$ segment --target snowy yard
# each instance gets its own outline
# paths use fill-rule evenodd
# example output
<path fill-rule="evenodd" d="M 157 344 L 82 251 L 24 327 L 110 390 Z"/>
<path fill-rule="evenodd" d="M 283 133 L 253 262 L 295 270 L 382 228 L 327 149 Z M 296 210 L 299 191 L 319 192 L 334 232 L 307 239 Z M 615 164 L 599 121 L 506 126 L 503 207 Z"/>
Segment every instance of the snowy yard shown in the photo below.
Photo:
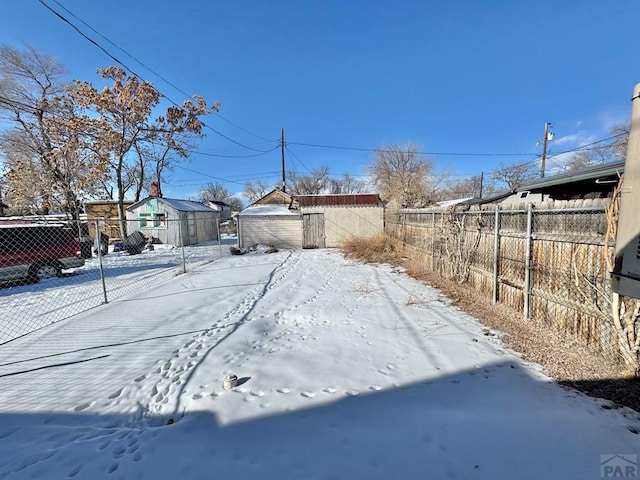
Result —
<path fill-rule="evenodd" d="M 110 253 L 102 258 L 102 267 L 104 274 L 104 290 L 100 270 L 100 259 L 95 256 L 86 260 L 85 266 L 64 272 L 62 278 L 51 278 L 35 284 L 15 285 L 0 285 L 0 309 L 3 313 L 3 321 L 0 327 L 0 344 L 57 321 L 87 310 L 105 302 L 105 289 L 107 301 L 148 289 L 165 282 L 186 268 L 188 270 L 221 257 L 228 249 L 228 245 L 237 243 L 237 238 L 223 238 L 221 242 L 209 242 L 177 249 L 169 245 L 156 245 L 154 251 L 144 251 L 138 255 L 130 255 L 125 252 Z"/>
<path fill-rule="evenodd" d="M 640 453 L 640 423 L 638 414 L 557 386 L 536 367 L 523 361 L 477 321 L 449 304 L 447 298 L 389 266 L 364 265 L 345 259 L 336 251 L 316 250 L 226 256 L 136 295 L 122 297 L 0 347 L 0 478 L 97 478 L 158 479 L 199 478 L 386 479 L 390 478 L 531 479 L 601 478 L 601 455 Z M 231 372 L 240 378 L 239 386 L 227 392 L 222 387 L 224 377 Z"/>

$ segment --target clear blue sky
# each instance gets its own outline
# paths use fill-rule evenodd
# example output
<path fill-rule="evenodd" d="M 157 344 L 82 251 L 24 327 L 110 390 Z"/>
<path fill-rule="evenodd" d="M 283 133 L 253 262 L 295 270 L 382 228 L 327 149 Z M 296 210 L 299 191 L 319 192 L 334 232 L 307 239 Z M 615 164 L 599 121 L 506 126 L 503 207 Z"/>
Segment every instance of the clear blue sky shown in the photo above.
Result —
<path fill-rule="evenodd" d="M 221 118 L 208 116 L 207 123 L 236 144 L 209 130 L 197 151 L 232 158 L 195 154 L 175 172 L 163 188 L 165 196 L 193 198 L 206 182 L 221 182 L 232 191 L 241 191 L 245 180 L 279 182 L 280 149 L 260 154 L 278 145 L 281 127 L 285 129 L 287 167 L 303 174 L 312 168 L 327 165 L 333 175 L 363 175 L 374 156 L 373 152 L 301 146 L 297 143 L 372 149 L 394 143 L 415 142 L 432 155 L 437 167 L 447 167 L 456 178 L 492 172 L 500 162 L 513 163 L 535 160 L 545 121 L 552 122 L 555 136 L 549 151 L 559 152 L 609 136 L 609 127 L 629 120 L 631 92 L 640 78 L 640 3 L 636 0 L 598 1 L 594 0 L 516 1 L 507 0 L 397 1 L 223 1 L 115 0 L 109 1 L 45 0 L 168 97 L 180 102 L 185 96 L 82 24 L 80 19 L 185 92 L 221 102 Z M 69 78 L 99 82 L 95 69 L 115 63 L 36 0 L 5 1 L 0 2 L 0 43 L 18 46 L 27 43 L 58 58 L 69 69 Z M 530 156 L 483 156 L 441 155 L 445 153 L 526 153 Z M 551 160 L 552 169 L 562 162 Z"/>

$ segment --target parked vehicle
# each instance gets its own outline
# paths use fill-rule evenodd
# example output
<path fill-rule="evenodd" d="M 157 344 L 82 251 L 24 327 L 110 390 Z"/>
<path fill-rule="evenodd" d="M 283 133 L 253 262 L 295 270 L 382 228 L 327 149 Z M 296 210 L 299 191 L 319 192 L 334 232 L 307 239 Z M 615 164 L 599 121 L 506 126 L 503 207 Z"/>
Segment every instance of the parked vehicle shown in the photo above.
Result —
<path fill-rule="evenodd" d="M 60 276 L 63 270 L 84 266 L 85 261 L 82 256 L 80 246 L 71 228 L 63 226 L 31 224 L 11 224 L 9 225 L 0 225 L 0 282 L 23 280 L 34 282 L 44 279 Z"/>

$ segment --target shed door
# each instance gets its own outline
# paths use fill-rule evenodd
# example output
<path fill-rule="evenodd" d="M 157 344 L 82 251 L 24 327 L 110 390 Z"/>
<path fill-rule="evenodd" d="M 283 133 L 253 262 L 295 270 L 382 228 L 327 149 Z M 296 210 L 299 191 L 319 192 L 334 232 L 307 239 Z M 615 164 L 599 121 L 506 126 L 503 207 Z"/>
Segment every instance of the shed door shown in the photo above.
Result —
<path fill-rule="evenodd" d="M 325 230 L 324 213 L 314 213 L 312 214 L 303 214 L 303 248 L 325 248 Z"/>

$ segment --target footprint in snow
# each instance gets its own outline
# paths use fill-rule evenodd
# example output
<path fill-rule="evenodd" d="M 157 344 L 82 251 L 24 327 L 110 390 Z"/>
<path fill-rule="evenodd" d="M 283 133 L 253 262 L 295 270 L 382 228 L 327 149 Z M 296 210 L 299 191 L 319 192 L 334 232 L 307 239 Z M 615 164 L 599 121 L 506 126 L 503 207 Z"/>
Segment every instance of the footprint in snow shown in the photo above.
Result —
<path fill-rule="evenodd" d="M 290 389 L 286 387 L 282 387 L 277 389 L 277 392 L 284 394 L 286 394 L 290 393 Z"/>
<path fill-rule="evenodd" d="M 266 393 L 260 390 L 253 390 L 249 393 L 253 396 L 258 397 L 263 397 L 265 394 Z"/>
<path fill-rule="evenodd" d="M 377 391 L 379 391 L 383 388 L 379 385 L 375 384 L 369 387 L 370 390 Z"/>
<path fill-rule="evenodd" d="M 83 411 L 92 406 L 95 402 L 88 402 L 84 403 L 75 407 L 74 410 L 75 412 Z"/>
<path fill-rule="evenodd" d="M 307 398 L 314 398 L 316 395 L 316 393 L 308 391 L 302 391 L 300 395 Z"/>
<path fill-rule="evenodd" d="M 109 399 L 114 399 L 119 397 L 123 392 L 124 390 L 124 388 L 120 388 L 115 392 L 108 396 Z"/>
<path fill-rule="evenodd" d="M 355 396 L 359 395 L 359 392 L 355 390 L 347 390 L 345 393 L 350 396 Z"/>
<path fill-rule="evenodd" d="M 74 477 L 81 471 L 82 467 L 81 465 L 74 466 L 67 476 L 68 478 L 72 478 Z"/>
<path fill-rule="evenodd" d="M 333 387 L 328 387 L 322 390 L 327 393 L 333 394 L 337 392 L 337 389 Z"/>

